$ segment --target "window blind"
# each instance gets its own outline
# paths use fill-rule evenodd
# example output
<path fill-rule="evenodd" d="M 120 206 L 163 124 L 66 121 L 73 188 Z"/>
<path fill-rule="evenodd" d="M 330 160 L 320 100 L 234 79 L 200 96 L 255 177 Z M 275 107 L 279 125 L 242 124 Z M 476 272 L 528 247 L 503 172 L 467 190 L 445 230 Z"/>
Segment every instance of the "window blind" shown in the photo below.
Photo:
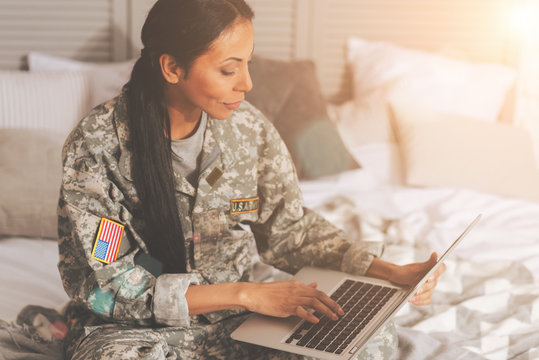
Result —
<path fill-rule="evenodd" d="M 24 55 L 31 51 L 40 51 L 48 54 L 89 61 L 112 61 L 112 45 L 113 35 L 111 30 L 112 0 L 0 0 L 0 69 L 19 69 L 24 65 Z"/>

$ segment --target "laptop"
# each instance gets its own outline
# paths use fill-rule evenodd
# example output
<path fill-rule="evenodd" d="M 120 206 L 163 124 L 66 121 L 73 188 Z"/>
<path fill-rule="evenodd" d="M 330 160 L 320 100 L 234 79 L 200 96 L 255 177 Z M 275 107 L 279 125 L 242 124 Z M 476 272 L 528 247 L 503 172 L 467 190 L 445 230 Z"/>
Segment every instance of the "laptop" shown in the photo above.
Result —
<path fill-rule="evenodd" d="M 335 322 L 320 314 L 314 313 L 320 320 L 318 324 L 313 324 L 298 317 L 279 318 L 252 313 L 231 335 L 232 339 L 298 354 L 324 359 L 349 359 L 361 351 L 363 347 L 393 315 L 398 312 L 426 281 L 437 268 L 463 239 L 480 218 L 481 213 L 469 224 L 463 232 L 438 259 L 437 263 L 420 279 L 412 286 L 403 287 L 390 282 L 370 277 L 356 276 L 337 271 L 308 267 L 302 268 L 293 278 L 304 283 L 317 282 L 319 289 L 325 292 L 343 308 L 346 313 Z"/>

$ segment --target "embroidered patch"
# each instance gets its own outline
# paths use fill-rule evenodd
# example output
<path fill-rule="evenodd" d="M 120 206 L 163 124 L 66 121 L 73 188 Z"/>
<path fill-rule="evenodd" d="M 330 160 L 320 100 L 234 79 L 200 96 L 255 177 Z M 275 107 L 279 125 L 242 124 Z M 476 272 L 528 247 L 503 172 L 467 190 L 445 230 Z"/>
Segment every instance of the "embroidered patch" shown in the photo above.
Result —
<path fill-rule="evenodd" d="M 256 198 L 241 199 L 231 200 L 231 204 L 230 213 L 233 214 L 249 213 L 258 211 L 259 205 L 259 197 L 254 197 Z"/>
<path fill-rule="evenodd" d="M 207 181 L 209 185 L 213 187 L 218 180 L 220 179 L 223 174 L 223 173 L 220 169 L 216 167 L 211 172 L 206 178 L 206 182 Z"/>
<path fill-rule="evenodd" d="M 116 260 L 124 228 L 124 226 L 111 220 L 102 217 L 92 254 L 92 258 L 108 264 Z"/>

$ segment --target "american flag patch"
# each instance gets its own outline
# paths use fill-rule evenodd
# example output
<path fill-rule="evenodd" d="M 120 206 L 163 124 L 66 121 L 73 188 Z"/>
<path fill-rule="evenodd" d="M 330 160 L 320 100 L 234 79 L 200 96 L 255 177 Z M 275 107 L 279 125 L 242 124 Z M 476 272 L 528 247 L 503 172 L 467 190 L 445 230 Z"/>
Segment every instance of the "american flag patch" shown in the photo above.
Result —
<path fill-rule="evenodd" d="M 98 233 L 92 254 L 92 258 L 108 264 L 116 260 L 124 228 L 124 226 L 120 224 L 105 218 L 102 218 L 100 224 Z"/>

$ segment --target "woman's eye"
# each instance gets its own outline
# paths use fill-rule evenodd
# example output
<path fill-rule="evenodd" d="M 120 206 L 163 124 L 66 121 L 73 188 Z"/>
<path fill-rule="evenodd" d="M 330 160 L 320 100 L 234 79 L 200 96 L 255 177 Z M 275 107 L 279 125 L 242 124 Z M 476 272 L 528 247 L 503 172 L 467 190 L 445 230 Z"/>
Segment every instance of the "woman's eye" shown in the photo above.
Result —
<path fill-rule="evenodd" d="M 231 76 L 235 74 L 235 71 L 231 71 L 221 70 L 221 73 L 226 76 Z"/>

